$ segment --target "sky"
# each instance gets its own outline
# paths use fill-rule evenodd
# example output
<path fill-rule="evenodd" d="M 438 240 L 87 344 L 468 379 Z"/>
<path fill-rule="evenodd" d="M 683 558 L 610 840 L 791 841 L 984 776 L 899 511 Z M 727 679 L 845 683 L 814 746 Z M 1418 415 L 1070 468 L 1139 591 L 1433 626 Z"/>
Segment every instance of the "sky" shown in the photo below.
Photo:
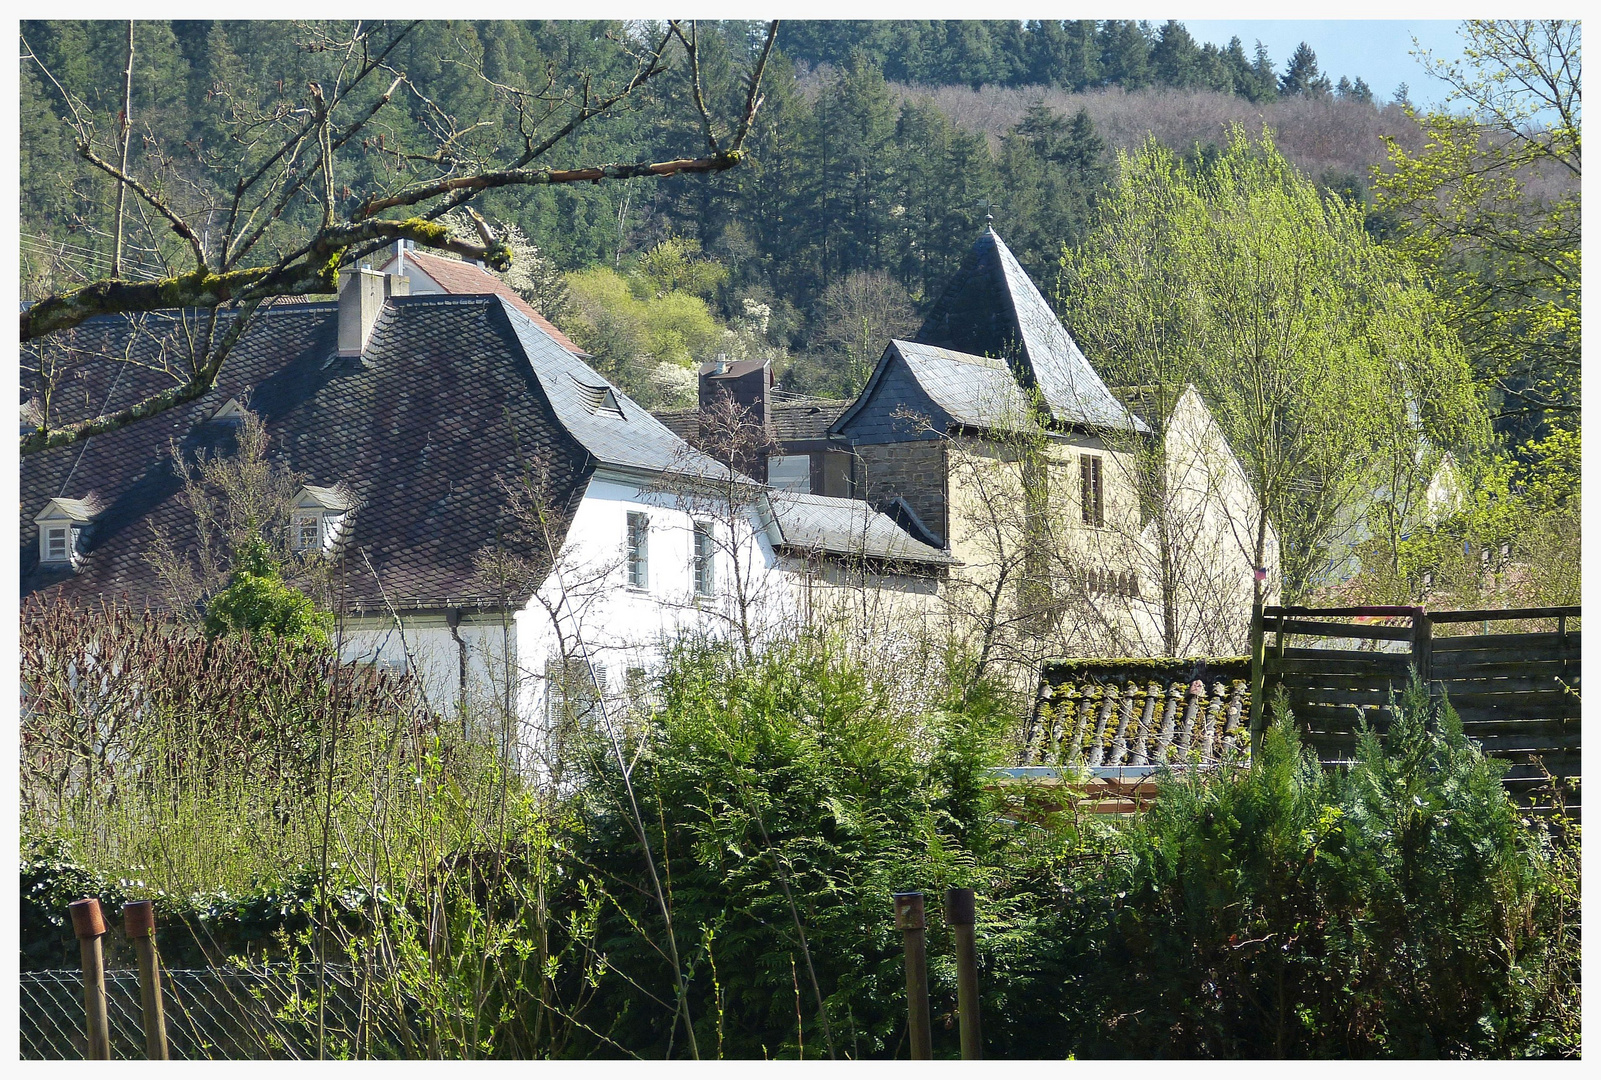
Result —
<path fill-rule="evenodd" d="M 1365 79 L 1378 101 L 1389 101 L 1400 82 L 1408 83 L 1410 99 L 1419 106 L 1438 105 L 1443 96 L 1444 84 L 1428 74 L 1418 59 L 1412 56 L 1413 39 L 1439 56 L 1455 58 L 1462 54 L 1457 20 L 1202 20 L 1180 19 L 1197 42 L 1211 42 L 1224 47 L 1232 36 L 1239 36 L 1248 56 L 1254 56 L 1254 43 L 1259 38 L 1267 48 L 1276 70 L 1282 73 L 1291 54 L 1303 40 L 1315 51 L 1321 72 L 1336 82 L 1342 76 Z"/>

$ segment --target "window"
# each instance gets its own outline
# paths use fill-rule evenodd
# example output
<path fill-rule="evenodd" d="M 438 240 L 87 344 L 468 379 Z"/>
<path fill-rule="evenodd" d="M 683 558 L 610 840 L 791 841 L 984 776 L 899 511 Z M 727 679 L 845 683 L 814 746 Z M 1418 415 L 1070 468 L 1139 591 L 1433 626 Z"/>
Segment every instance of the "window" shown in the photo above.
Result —
<path fill-rule="evenodd" d="M 715 549 L 713 541 L 713 525 L 709 522 L 697 521 L 694 525 L 693 552 L 694 590 L 697 596 L 712 596 L 715 591 Z"/>
<path fill-rule="evenodd" d="M 647 514 L 631 511 L 627 516 L 626 559 L 628 587 L 644 590 L 648 588 L 648 544 L 649 520 Z"/>
<path fill-rule="evenodd" d="M 607 683 L 606 666 L 602 663 L 588 664 L 580 657 L 563 657 L 559 653 L 551 655 L 546 664 L 546 718 L 553 731 L 570 721 L 588 722 L 596 718 Z"/>
<path fill-rule="evenodd" d="M 1084 524 L 1096 527 L 1105 527 L 1104 505 L 1103 458 L 1095 455 L 1080 455 L 1081 483 L 1081 502 L 1082 520 Z"/>
<path fill-rule="evenodd" d="M 321 515 L 314 513 L 297 513 L 294 517 L 292 528 L 292 542 L 294 550 L 298 552 L 314 551 L 320 548 Z"/>
<path fill-rule="evenodd" d="M 769 458 L 768 469 L 768 482 L 771 487 L 806 493 L 811 493 L 811 460 L 809 455 L 774 455 Z"/>
<path fill-rule="evenodd" d="M 68 560 L 69 544 L 69 528 L 63 527 L 52 527 L 47 530 L 46 549 L 46 561 L 53 562 L 64 562 Z"/>

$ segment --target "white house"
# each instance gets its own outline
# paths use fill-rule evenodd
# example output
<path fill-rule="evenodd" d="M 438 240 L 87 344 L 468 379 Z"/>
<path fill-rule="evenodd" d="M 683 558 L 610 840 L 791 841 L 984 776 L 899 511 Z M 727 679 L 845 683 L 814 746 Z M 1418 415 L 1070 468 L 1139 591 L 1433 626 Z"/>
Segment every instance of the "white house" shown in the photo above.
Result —
<path fill-rule="evenodd" d="M 875 583 L 923 595 L 952 560 L 863 506 L 859 531 L 839 527 L 839 500 L 782 499 L 694 449 L 583 363 L 576 349 L 481 270 L 457 264 L 485 281 L 480 293 L 413 293 L 409 279 L 352 269 L 337 302 L 283 304 L 258 314 L 240 339 L 213 390 L 195 402 L 85 442 L 24 458 L 21 471 L 22 592 L 161 607 L 168 602 L 150 560 L 153 526 L 180 541 L 196 533 L 170 453 L 229 452 L 245 404 L 264 421 L 274 454 L 305 481 L 285 513 L 288 546 L 320 560 L 345 657 L 415 672 L 436 706 L 515 732 L 524 747 L 538 748 L 550 709 L 549 689 L 623 695 L 659 662 L 661 645 L 679 632 L 763 637 L 806 617 L 814 584 L 827 567 L 871 565 L 894 569 Z M 99 318 L 79 328 L 64 359 L 85 373 L 86 399 L 113 410 L 160 387 L 156 370 L 106 358 L 156 352 L 160 339 L 119 318 Z M 157 331 L 180 316 L 155 315 Z"/>

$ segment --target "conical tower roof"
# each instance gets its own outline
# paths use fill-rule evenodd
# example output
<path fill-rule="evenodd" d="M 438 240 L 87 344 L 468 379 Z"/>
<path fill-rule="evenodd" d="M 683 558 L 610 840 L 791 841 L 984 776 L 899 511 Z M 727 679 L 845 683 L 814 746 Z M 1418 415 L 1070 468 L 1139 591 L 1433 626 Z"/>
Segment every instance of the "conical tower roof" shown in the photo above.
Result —
<path fill-rule="evenodd" d="M 1023 268 L 992 227 L 984 230 L 928 315 L 914 341 L 963 353 L 1006 359 L 1020 385 L 1037 388 L 1056 420 L 1093 427 L 1145 431 L 1149 429 L 1119 402 L 1097 374 Z"/>

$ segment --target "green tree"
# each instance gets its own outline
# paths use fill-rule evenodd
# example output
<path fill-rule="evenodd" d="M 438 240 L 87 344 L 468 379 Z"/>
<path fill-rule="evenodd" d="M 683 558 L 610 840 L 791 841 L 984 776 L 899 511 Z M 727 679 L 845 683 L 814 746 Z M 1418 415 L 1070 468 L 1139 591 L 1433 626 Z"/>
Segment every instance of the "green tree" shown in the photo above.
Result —
<path fill-rule="evenodd" d="M 204 627 L 207 634 L 244 633 L 277 637 L 313 644 L 327 644 L 332 623 L 332 614 L 318 610 L 311 598 L 283 581 L 279 565 L 268 545 L 254 537 L 235 558 L 235 568 L 227 586 L 210 599 L 206 608 Z"/>
<path fill-rule="evenodd" d="M 1079 249 L 1064 258 L 1063 307 L 1081 341 L 1115 384 L 1159 387 L 1171 398 L 1193 381 L 1206 399 L 1255 488 L 1260 510 L 1251 541 L 1258 566 L 1263 564 L 1269 520 L 1280 536 L 1284 596 L 1291 601 L 1305 594 L 1327 562 L 1331 547 L 1366 513 L 1386 469 L 1426 473 L 1440 452 L 1468 441 L 1482 412 L 1458 344 L 1432 312 L 1432 301 L 1404 266 L 1365 233 L 1360 212 L 1338 199 L 1326 199 L 1282 157 L 1267 132 L 1255 143 L 1236 127 L 1221 155 L 1189 168 L 1152 140 L 1134 157 L 1122 157 L 1120 183 L 1097 228 Z"/>
<path fill-rule="evenodd" d="M 1328 76 L 1320 74 L 1315 53 L 1305 41 L 1298 45 L 1279 80 L 1279 92 L 1287 96 L 1320 96 L 1328 93 L 1331 89 Z"/>
<path fill-rule="evenodd" d="M 1458 60 L 1431 58 L 1433 70 L 1450 88 L 1444 107 L 1421 118 L 1429 141 L 1413 152 L 1387 138 L 1388 168 L 1375 170 L 1374 193 L 1380 212 L 1393 223 L 1395 245 L 1419 265 L 1448 307 L 1450 323 L 1465 343 L 1479 379 L 1490 389 L 1497 431 L 1526 457 L 1554 430 L 1578 430 L 1580 419 L 1580 177 L 1580 40 L 1577 22 L 1547 20 L 1507 22 L 1471 21 L 1463 24 L 1464 56 Z"/>

